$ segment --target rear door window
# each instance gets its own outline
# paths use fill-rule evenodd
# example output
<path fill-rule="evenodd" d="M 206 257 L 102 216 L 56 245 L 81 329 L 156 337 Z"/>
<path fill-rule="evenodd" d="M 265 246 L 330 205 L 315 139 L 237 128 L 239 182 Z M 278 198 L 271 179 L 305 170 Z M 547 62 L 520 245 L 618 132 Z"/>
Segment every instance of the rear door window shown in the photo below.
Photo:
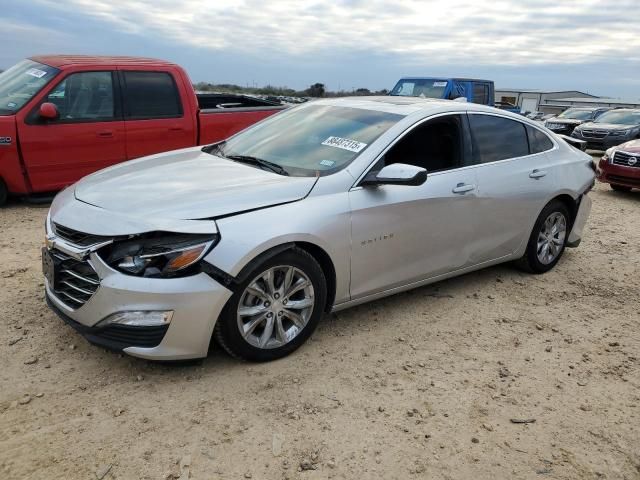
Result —
<path fill-rule="evenodd" d="M 482 104 L 488 104 L 488 98 L 489 94 L 488 93 L 489 89 L 487 84 L 481 83 L 475 83 L 473 86 L 473 103 Z"/>
<path fill-rule="evenodd" d="M 125 90 L 125 115 L 127 119 L 136 120 L 181 117 L 183 112 L 178 90 L 173 78 L 168 72 L 149 72 L 123 71 Z"/>
<path fill-rule="evenodd" d="M 474 163 L 486 163 L 529 155 L 529 147 L 526 129 L 523 123 L 503 117 L 481 114 L 469 114 L 469 119 L 473 141 L 473 153 Z"/>

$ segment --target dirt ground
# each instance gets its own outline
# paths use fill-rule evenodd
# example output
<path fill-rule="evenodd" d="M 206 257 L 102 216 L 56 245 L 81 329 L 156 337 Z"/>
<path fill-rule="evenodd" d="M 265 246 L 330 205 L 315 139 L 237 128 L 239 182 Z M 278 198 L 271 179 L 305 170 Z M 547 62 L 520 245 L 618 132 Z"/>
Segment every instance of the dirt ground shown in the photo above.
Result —
<path fill-rule="evenodd" d="M 542 276 L 530 276 L 504 265 L 405 293 L 326 317 L 310 341 L 289 358 L 267 364 L 241 363 L 216 350 L 203 362 L 181 366 L 152 363 L 108 352 L 87 343 L 45 307 L 39 257 L 46 209 L 14 203 L 0 212 L 0 480 L 11 479 L 387 479 L 435 478 L 440 479 L 640 479 L 640 192 L 622 194 L 600 184 L 592 194 L 594 206 L 585 238 L 579 249 L 569 250 L 554 271 Z"/>

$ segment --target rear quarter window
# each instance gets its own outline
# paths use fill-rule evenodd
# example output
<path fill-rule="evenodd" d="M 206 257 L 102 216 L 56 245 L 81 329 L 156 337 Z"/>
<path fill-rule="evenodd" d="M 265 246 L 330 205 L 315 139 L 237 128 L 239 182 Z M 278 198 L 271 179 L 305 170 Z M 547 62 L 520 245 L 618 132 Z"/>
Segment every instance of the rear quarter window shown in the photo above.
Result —
<path fill-rule="evenodd" d="M 529 146 L 531 154 L 541 153 L 549 150 L 553 148 L 553 143 L 549 137 L 543 132 L 531 126 L 527 125 L 526 128 L 529 141 Z"/>
<path fill-rule="evenodd" d="M 526 129 L 523 123 L 503 117 L 481 114 L 470 114 L 469 118 L 473 142 L 473 151 L 474 163 L 486 163 L 529 155 L 529 146 Z"/>
<path fill-rule="evenodd" d="M 180 117 L 183 113 L 178 90 L 173 78 L 168 72 L 138 72 L 124 71 L 123 75 L 125 84 L 126 114 L 127 119 L 150 119 Z"/>

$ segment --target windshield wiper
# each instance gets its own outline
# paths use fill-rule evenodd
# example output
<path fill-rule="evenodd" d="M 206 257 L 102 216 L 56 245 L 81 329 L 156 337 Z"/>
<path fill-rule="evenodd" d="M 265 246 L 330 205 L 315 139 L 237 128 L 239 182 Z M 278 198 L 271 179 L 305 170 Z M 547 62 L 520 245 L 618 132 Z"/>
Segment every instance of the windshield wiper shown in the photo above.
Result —
<path fill-rule="evenodd" d="M 279 165 L 256 157 L 243 155 L 225 155 L 225 158 L 240 162 L 258 166 L 265 167 L 273 172 L 282 175 L 287 176 L 289 175 L 288 171 Z"/>

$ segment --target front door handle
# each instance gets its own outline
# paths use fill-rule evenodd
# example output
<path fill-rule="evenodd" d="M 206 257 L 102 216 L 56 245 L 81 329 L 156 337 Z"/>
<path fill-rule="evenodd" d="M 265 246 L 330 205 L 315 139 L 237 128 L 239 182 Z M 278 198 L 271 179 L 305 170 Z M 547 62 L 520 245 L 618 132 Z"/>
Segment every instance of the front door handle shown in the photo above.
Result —
<path fill-rule="evenodd" d="M 535 179 L 541 178 L 547 175 L 547 172 L 543 170 L 534 169 L 529 175 L 530 178 Z"/>
<path fill-rule="evenodd" d="M 454 189 L 453 187 L 452 193 L 458 194 L 462 194 L 475 190 L 475 185 L 462 183 L 458 183 Z"/>
<path fill-rule="evenodd" d="M 108 130 L 105 130 L 97 132 L 97 136 L 99 137 L 103 137 L 107 138 L 109 137 L 113 137 L 113 131 Z"/>

